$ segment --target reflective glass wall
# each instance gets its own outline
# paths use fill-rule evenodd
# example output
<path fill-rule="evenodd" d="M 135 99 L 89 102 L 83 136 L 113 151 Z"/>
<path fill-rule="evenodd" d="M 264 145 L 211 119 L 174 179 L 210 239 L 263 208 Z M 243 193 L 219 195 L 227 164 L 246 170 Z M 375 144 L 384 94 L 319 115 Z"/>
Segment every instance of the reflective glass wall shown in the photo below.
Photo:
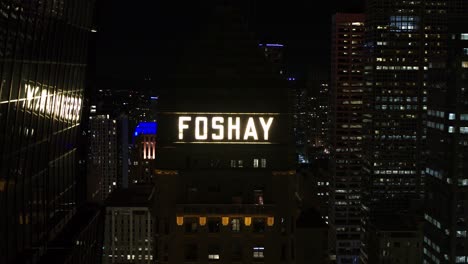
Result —
<path fill-rule="evenodd" d="M 88 38 L 91 33 L 91 22 L 94 0 L 1 0 L 0 5 L 0 235 L 0 263 L 33 263 L 41 254 L 46 246 L 63 227 L 74 213 L 76 205 L 75 192 L 77 177 L 84 177 L 76 174 L 76 137 L 79 127 L 87 57 Z"/>

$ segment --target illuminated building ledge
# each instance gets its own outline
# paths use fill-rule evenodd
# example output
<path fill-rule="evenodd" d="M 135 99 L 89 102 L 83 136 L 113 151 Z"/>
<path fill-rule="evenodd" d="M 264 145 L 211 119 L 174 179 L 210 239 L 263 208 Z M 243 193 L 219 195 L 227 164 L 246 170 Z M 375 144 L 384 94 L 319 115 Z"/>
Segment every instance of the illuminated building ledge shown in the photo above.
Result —
<path fill-rule="evenodd" d="M 157 169 L 153 172 L 157 175 L 178 175 L 178 171 L 176 170 L 161 170 Z"/>
<path fill-rule="evenodd" d="M 176 224 L 181 227 L 184 223 L 184 218 L 198 218 L 198 221 L 201 226 L 205 226 L 207 222 L 207 217 L 205 216 L 193 215 L 194 216 L 188 215 L 184 215 L 182 216 L 180 215 L 176 217 Z M 244 222 L 243 220 L 245 226 L 251 226 L 252 222 L 252 217 L 250 216 L 220 216 L 222 223 L 223 226 L 228 226 L 230 221 L 229 222 L 230 218 L 243 218 Z M 271 216 L 257 217 L 255 218 L 265 218 L 266 222 L 266 224 L 270 227 L 274 225 L 274 217 L 270 215 Z"/>
<path fill-rule="evenodd" d="M 288 171 L 274 171 L 271 173 L 275 176 L 286 176 L 295 175 L 296 173 L 296 171 L 294 170 L 290 170 Z"/>
<path fill-rule="evenodd" d="M 189 142 L 185 141 L 177 141 L 173 143 L 180 144 L 240 144 L 257 145 L 261 144 L 262 145 L 268 145 L 277 144 L 279 143 L 267 142 L 257 142 L 253 141 L 245 142 L 239 142 L 221 141 L 193 141 Z"/>
<path fill-rule="evenodd" d="M 250 204 L 178 204 L 176 207 L 176 212 L 180 215 L 211 215 L 215 216 L 228 215 L 253 215 L 258 216 L 262 215 L 265 216 L 270 215 L 274 213 L 275 205 L 271 204 L 264 205 Z"/>

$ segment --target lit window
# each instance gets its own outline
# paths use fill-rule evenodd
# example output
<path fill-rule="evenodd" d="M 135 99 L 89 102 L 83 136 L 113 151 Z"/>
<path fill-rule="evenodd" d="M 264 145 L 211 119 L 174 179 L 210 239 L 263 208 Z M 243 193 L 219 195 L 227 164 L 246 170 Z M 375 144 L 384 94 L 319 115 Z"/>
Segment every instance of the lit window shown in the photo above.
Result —
<path fill-rule="evenodd" d="M 232 218 L 231 224 L 231 228 L 233 232 L 240 232 L 240 219 L 234 218 L 233 220 Z"/>
<path fill-rule="evenodd" d="M 239 168 L 243 168 L 243 160 L 238 160 L 238 166 Z"/>
<path fill-rule="evenodd" d="M 260 259 L 264 258 L 264 247 L 254 247 L 253 250 L 253 258 L 256 259 Z"/>
<path fill-rule="evenodd" d="M 266 168 L 266 159 L 262 158 L 261 161 L 261 168 Z"/>
<path fill-rule="evenodd" d="M 461 186 L 468 186 L 468 179 L 458 179 L 458 185 Z"/>
<path fill-rule="evenodd" d="M 236 168 L 237 164 L 236 160 L 230 160 L 230 164 L 231 168 Z"/>
<path fill-rule="evenodd" d="M 462 68 L 468 68 L 468 61 L 462 61 Z"/>
<path fill-rule="evenodd" d="M 464 55 L 468 55 L 468 48 L 463 48 L 463 53 Z"/>
<path fill-rule="evenodd" d="M 462 33 L 460 38 L 462 39 L 460 40 L 468 40 L 468 33 Z"/>
<path fill-rule="evenodd" d="M 450 133 L 454 133 L 455 130 L 453 126 L 449 126 L 448 128 L 448 132 Z"/>
<path fill-rule="evenodd" d="M 219 260 L 220 258 L 219 254 L 209 254 L 208 257 L 209 260 Z"/>
<path fill-rule="evenodd" d="M 253 166 L 254 168 L 258 168 L 259 166 L 259 160 L 257 159 L 253 159 Z"/>
<path fill-rule="evenodd" d="M 456 114 L 454 113 L 449 113 L 449 120 L 455 120 L 456 118 Z"/>
<path fill-rule="evenodd" d="M 463 134 L 468 134 L 468 127 L 460 127 L 460 133 Z"/>

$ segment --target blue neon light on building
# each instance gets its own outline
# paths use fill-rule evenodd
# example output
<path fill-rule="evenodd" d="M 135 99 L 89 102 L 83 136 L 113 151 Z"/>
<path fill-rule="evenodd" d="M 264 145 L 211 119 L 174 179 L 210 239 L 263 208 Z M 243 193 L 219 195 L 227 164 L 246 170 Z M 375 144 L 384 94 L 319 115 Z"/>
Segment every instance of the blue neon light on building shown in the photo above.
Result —
<path fill-rule="evenodd" d="M 135 137 L 139 135 L 156 135 L 157 131 L 157 123 L 155 122 L 140 122 L 136 127 L 134 133 L 134 135 Z"/>

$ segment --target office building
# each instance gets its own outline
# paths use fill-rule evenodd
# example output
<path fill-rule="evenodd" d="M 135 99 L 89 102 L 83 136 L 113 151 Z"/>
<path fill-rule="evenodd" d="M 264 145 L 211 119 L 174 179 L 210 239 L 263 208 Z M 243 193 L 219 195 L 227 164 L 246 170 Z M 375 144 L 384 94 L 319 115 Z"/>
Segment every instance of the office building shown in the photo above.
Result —
<path fill-rule="evenodd" d="M 262 44 L 262 43 L 258 45 L 260 49 L 262 49 L 263 52 L 266 59 L 270 62 L 271 62 L 270 67 L 273 67 L 273 71 L 281 75 L 285 75 L 286 73 L 285 68 L 284 55 L 284 51 L 285 47 L 283 44 L 275 43 L 266 43 Z"/>
<path fill-rule="evenodd" d="M 329 133 L 330 151 L 331 184 L 330 209 L 331 239 L 335 244 L 336 261 L 338 264 L 345 263 L 354 263 L 358 261 L 360 248 L 361 186 L 362 164 L 362 143 L 363 139 L 362 132 L 364 83 L 363 79 L 364 63 L 363 58 L 364 24 L 364 14 L 356 14 L 338 13 L 333 16 L 332 37 L 331 75 L 330 98 L 330 129 Z"/>
<path fill-rule="evenodd" d="M 467 203 L 468 191 L 468 64 L 468 5 L 467 1 L 436 1 L 437 5 L 426 5 L 427 24 L 431 26 L 426 33 L 427 38 L 436 39 L 436 44 L 428 46 L 428 54 L 434 54 L 430 61 L 427 73 L 429 77 L 427 85 L 428 93 L 427 129 L 428 151 L 428 161 L 425 169 L 426 177 L 425 211 L 424 216 L 425 221 L 424 236 L 423 263 L 468 263 L 467 215 L 468 211 Z"/>
<path fill-rule="evenodd" d="M 431 58 L 436 54 L 428 52 L 428 48 L 437 44 L 438 38 L 425 38 L 431 26 L 426 24 L 425 1 L 406 1 L 372 0 L 367 2 L 366 19 L 366 34 L 365 47 L 367 59 L 364 72 L 365 94 L 363 157 L 362 206 L 363 210 L 362 227 L 363 232 L 361 258 L 363 263 L 367 263 L 369 242 L 368 224 L 380 225 L 372 221 L 379 221 L 384 214 L 389 218 L 397 212 L 408 210 L 412 202 L 423 199 L 426 131 L 424 124 L 426 119 L 428 86 L 427 71 Z M 431 6 L 433 2 L 427 2 L 427 6 Z"/>
<path fill-rule="evenodd" d="M 106 200 L 106 199 L 113 190 L 117 188 L 119 180 L 119 153 L 117 129 L 117 120 L 109 117 L 109 115 L 98 115 L 94 116 L 90 116 L 88 132 L 89 137 L 88 176 L 88 200 L 91 201 L 101 202 Z"/>
<path fill-rule="evenodd" d="M 391 263 L 422 263 L 423 222 L 421 217 L 407 214 L 400 214 L 391 219 L 382 219 L 379 221 L 375 221 L 370 224 L 367 230 L 370 239 L 369 248 L 368 263 L 382 264 Z"/>
<path fill-rule="evenodd" d="M 317 132 L 315 140 L 315 146 L 323 148 L 323 154 L 329 154 L 329 148 L 330 140 L 329 136 L 330 122 L 330 101 L 329 103 L 330 97 L 330 92 L 329 81 L 321 81 L 318 85 L 318 89 L 317 102 L 318 106 L 317 111 Z"/>
<path fill-rule="evenodd" d="M 295 239 L 297 212 L 295 192 L 295 173 L 294 145 L 291 118 L 289 112 L 287 81 L 269 67 L 254 38 L 248 32 L 235 9 L 228 6 L 217 6 L 216 1 L 209 1 L 204 10 L 196 10 L 203 21 L 195 20 L 200 30 L 187 44 L 186 55 L 172 81 L 159 102 L 160 111 L 157 140 L 158 146 L 155 175 L 157 188 L 158 246 L 157 256 L 160 263 L 212 262 L 227 263 L 237 262 L 242 263 L 262 262 L 267 263 L 295 262 L 298 244 Z"/>
<path fill-rule="evenodd" d="M 35 263 L 43 255 L 51 241 L 55 239 L 72 217 L 76 210 L 76 185 L 79 178 L 76 172 L 76 163 L 77 149 L 76 138 L 79 128 L 87 59 L 88 38 L 91 33 L 94 0 L 59 0 L 52 3 L 43 1 L 0 1 L 0 38 L 3 42 L 0 46 L 1 67 L 0 88 L 0 212 L 0 233 L 2 237 L 0 244 L 0 263 Z"/>
<path fill-rule="evenodd" d="M 132 144 L 130 156 L 130 163 L 129 167 L 130 171 L 130 184 L 149 183 L 154 183 L 154 172 L 153 170 L 156 157 L 157 147 L 156 137 L 157 129 L 157 122 L 140 122 L 136 127 L 132 137 Z"/>
<path fill-rule="evenodd" d="M 105 216 L 104 239 L 102 262 L 103 264 L 112 263 L 155 263 L 154 258 L 154 253 L 155 246 L 154 242 L 155 236 L 154 228 L 155 224 L 155 217 L 153 213 L 154 200 L 154 194 L 155 188 L 151 185 L 133 185 L 126 189 L 119 189 L 112 193 L 106 203 Z"/>

